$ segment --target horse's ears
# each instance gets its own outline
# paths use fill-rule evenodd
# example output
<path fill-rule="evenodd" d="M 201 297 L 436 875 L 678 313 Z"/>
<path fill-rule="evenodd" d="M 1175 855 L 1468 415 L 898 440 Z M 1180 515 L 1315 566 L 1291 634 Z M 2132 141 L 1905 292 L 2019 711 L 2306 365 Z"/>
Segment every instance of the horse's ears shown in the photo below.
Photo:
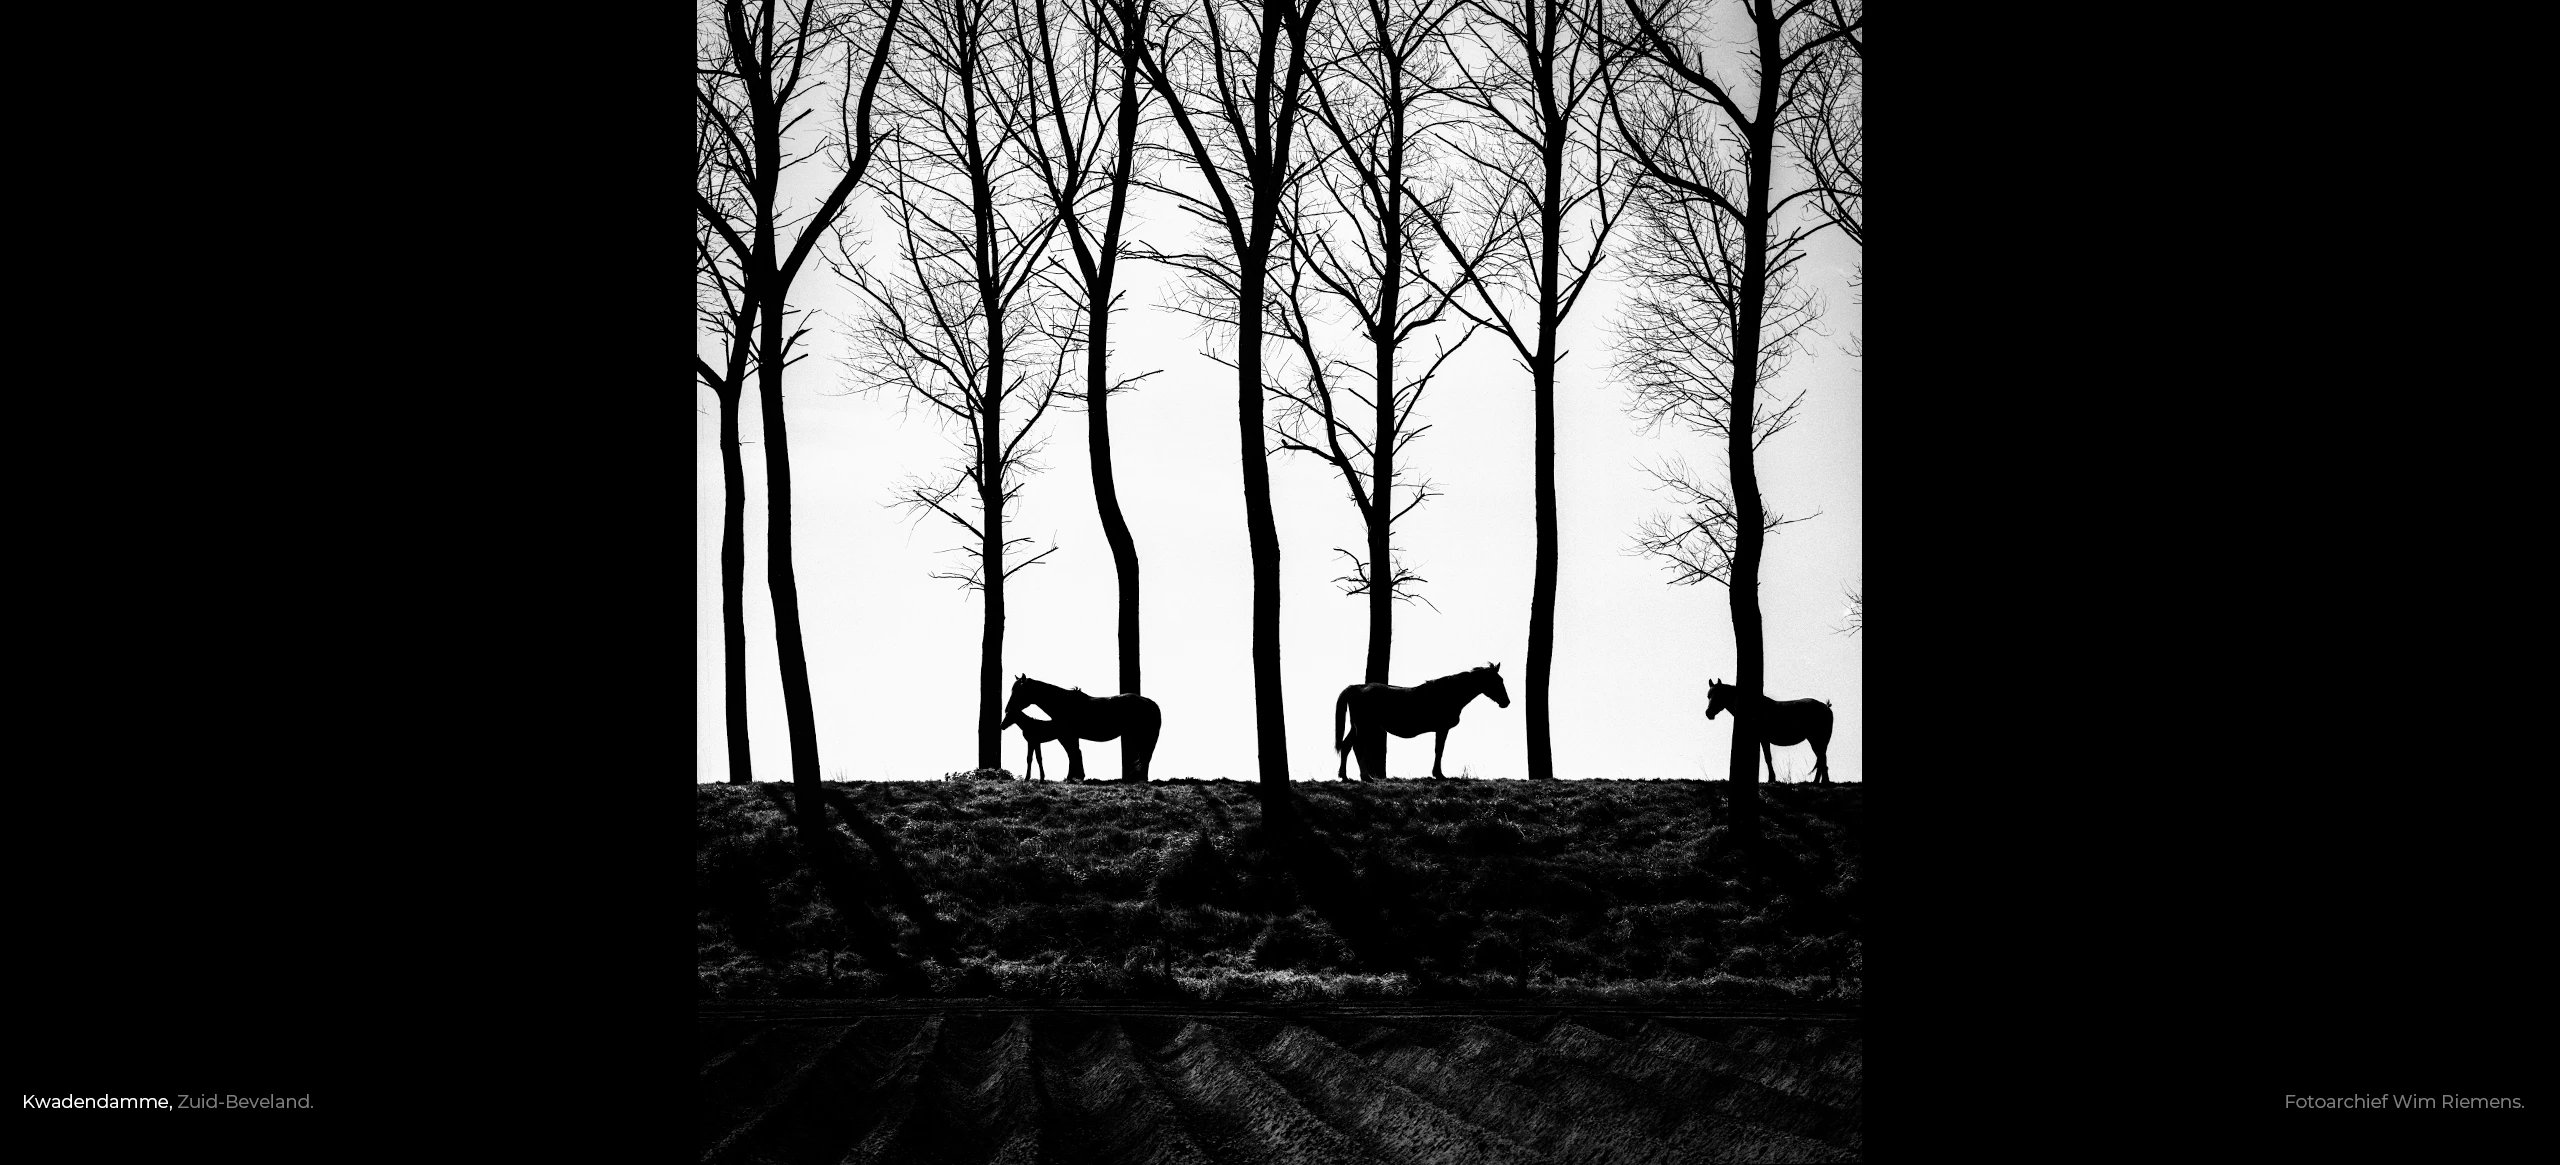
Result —
<path fill-rule="evenodd" d="M 1501 666 L 1499 662 L 1493 662 L 1489 665 L 1493 671 L 1498 672 Z"/>

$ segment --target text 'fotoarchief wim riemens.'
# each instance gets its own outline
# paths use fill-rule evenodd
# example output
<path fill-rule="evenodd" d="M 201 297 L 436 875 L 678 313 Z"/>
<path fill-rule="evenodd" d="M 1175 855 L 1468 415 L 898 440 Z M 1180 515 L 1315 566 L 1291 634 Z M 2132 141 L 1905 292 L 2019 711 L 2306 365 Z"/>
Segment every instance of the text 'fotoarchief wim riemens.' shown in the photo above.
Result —
<path fill-rule="evenodd" d="M 2319 1109 L 2374 1109 L 2387 1108 L 2410 1109 L 2521 1109 L 2525 1107 L 2520 1098 L 2461 1096 L 2450 1094 L 2431 1096 L 2411 1094 L 2385 1094 L 2320 1097 L 2285 1094 L 2286 1108 Z"/>

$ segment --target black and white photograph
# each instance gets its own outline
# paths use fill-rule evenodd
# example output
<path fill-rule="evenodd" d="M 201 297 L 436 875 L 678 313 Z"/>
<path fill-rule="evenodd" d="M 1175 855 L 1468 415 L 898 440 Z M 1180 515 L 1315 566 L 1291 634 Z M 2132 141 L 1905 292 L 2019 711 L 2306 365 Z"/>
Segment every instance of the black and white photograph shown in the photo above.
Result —
<path fill-rule="evenodd" d="M 1861 1160 L 1864 930 L 1861 5 L 1540 0 L 895 0 L 706 7 L 700 33 L 697 840 L 699 1147 L 703 1161 L 1623 1162 Z"/>

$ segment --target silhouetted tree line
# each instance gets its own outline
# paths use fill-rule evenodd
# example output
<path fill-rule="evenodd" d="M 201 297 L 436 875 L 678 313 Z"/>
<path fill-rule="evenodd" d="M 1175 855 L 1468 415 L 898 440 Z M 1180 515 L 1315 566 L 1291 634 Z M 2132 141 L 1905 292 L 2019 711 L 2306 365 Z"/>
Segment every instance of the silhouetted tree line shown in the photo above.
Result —
<path fill-rule="evenodd" d="M 1768 534 L 1788 522 L 1763 505 L 1755 452 L 1793 419 L 1798 401 L 1768 389 L 1819 312 L 1796 275 L 1809 239 L 1831 228 L 1862 244 L 1862 0 L 708 0 L 702 9 L 697 94 L 697 260 L 705 336 L 696 372 L 719 400 L 725 500 L 721 559 L 730 780 L 747 782 L 739 404 L 751 380 L 761 408 L 770 523 L 767 566 L 802 820 L 818 823 L 816 744 L 792 564 L 790 469 L 782 385 L 807 325 L 792 309 L 794 282 L 814 253 L 858 295 L 850 383 L 931 406 L 956 435 L 954 461 L 903 486 L 901 501 L 967 531 L 957 580 L 983 594 L 977 764 L 999 767 L 1006 582 L 1043 557 L 1006 529 L 1053 407 L 1083 412 L 1096 502 L 1118 579 L 1119 688 L 1141 692 L 1140 558 L 1114 479 L 1110 404 L 1147 375 L 1116 362 L 1110 338 L 1127 259 L 1170 265 L 1185 276 L 1176 309 L 1203 321 L 1217 359 L 1233 369 L 1251 575 L 1251 646 L 1260 780 L 1289 780 L 1279 652 L 1280 547 L 1267 462 L 1274 449 L 1309 455 L 1339 475 L 1366 534 L 1341 584 L 1368 604 L 1367 683 L 1387 681 L 1396 603 L 1420 595 L 1396 548 L 1397 525 L 1436 492 L 1412 460 L 1420 399 L 1444 361 L 1479 332 L 1499 336 L 1526 371 L 1533 431 L 1535 562 L 1523 696 L 1531 779 L 1553 778 L 1548 692 L 1559 581 L 1555 407 L 1564 323 L 1604 267 L 1628 281 L 1614 370 L 1638 415 L 1720 441 L 1721 474 L 1670 461 L 1653 473 L 1680 505 L 1635 532 L 1680 582 L 1724 585 L 1736 647 L 1735 689 L 1758 698 L 1766 666 L 1757 580 Z M 1200 228 L 1179 250 L 1136 240 L 1129 231 L 1132 192 L 1164 198 Z M 1737 731 L 1729 771 L 1747 813 L 1759 755 Z M 822 195 L 814 212 L 786 207 L 780 182 L 796 166 Z M 844 212 L 857 193 L 873 203 L 865 248 Z"/>

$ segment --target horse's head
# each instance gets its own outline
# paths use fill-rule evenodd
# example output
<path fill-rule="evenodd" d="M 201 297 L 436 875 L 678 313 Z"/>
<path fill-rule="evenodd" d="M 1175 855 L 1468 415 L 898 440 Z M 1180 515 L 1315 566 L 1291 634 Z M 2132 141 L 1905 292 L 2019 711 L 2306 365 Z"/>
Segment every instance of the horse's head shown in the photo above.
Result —
<path fill-rule="evenodd" d="M 1710 680 L 1710 700 L 1705 713 L 1707 718 L 1713 719 L 1719 711 L 1726 710 L 1734 705 L 1737 689 L 1719 680 Z"/>
<path fill-rule="evenodd" d="M 1506 688 L 1500 676 L 1498 663 L 1490 663 L 1484 667 L 1476 670 L 1482 677 L 1482 691 L 1500 707 L 1507 708 L 1510 703 Z"/>
<path fill-rule="evenodd" d="M 1021 711 L 1029 705 L 1034 695 L 1031 687 L 1038 682 L 1029 680 L 1026 674 L 1018 674 L 1011 687 L 1005 710 L 1004 718 L 1000 723 L 1000 727 L 1009 727 L 1019 719 Z"/>

